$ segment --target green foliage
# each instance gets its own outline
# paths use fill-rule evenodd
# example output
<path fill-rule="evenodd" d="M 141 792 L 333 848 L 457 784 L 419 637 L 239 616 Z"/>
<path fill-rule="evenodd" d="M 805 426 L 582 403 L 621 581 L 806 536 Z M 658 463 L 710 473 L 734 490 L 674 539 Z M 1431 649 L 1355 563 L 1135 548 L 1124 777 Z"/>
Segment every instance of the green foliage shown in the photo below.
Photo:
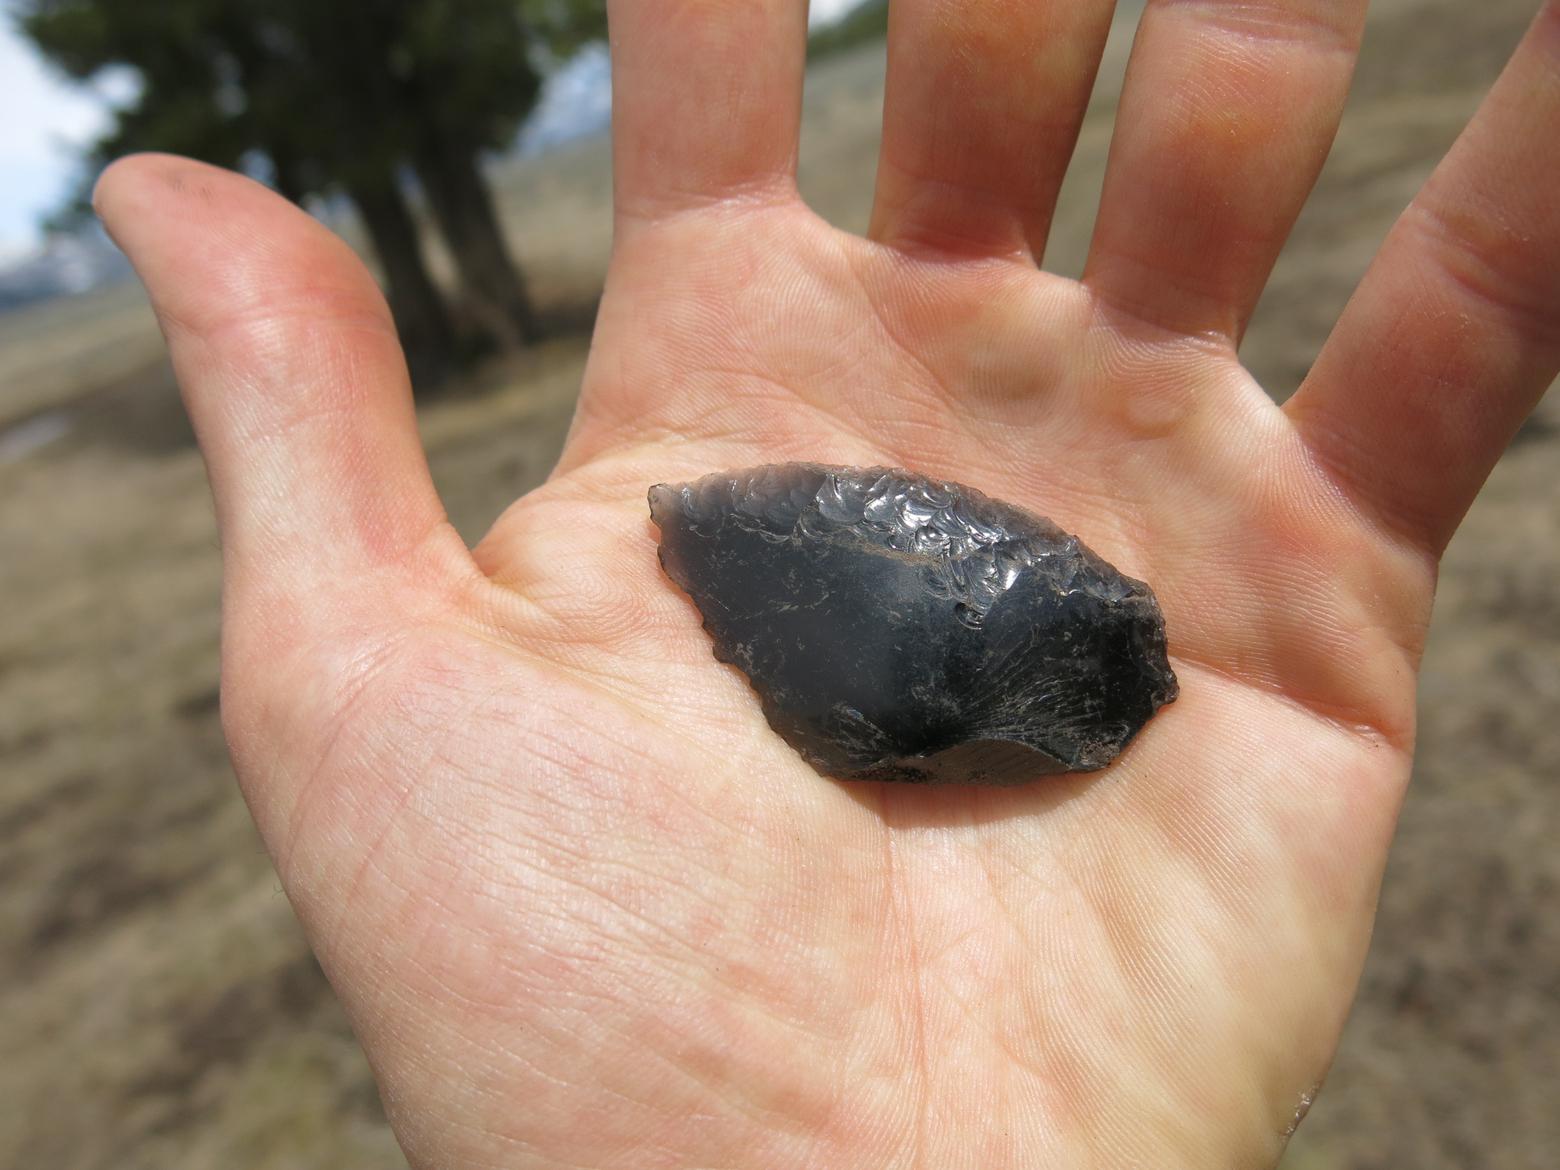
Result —
<path fill-rule="evenodd" d="M 142 90 L 92 152 L 92 169 L 121 154 L 138 150 L 170 150 L 232 167 L 254 152 L 268 157 L 282 189 L 294 197 L 349 182 L 359 172 L 383 173 L 406 164 L 430 141 L 473 152 L 508 145 L 538 96 L 543 70 L 605 32 L 604 0 L 161 0 L 21 0 L 13 6 L 19 27 L 58 68 L 83 81 L 113 67 L 128 67 L 140 75 Z"/>
<path fill-rule="evenodd" d="M 886 36 L 888 24 L 888 0 L 870 0 L 851 12 L 839 22 L 819 30 L 809 38 L 809 59 L 815 61 L 848 50 L 864 43 L 883 40 Z"/>
<path fill-rule="evenodd" d="M 521 18 L 536 38 L 536 47 L 544 58 L 553 61 L 566 59 L 589 43 L 606 41 L 608 35 L 605 0 L 519 0 Z"/>

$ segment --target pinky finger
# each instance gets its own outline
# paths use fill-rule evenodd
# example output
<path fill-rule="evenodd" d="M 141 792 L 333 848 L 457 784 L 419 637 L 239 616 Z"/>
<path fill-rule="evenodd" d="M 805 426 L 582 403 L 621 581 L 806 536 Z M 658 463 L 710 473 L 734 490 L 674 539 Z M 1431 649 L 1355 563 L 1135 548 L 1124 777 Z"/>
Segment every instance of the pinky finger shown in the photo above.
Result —
<path fill-rule="evenodd" d="M 1341 485 L 1396 532 L 1437 553 L 1445 545 L 1513 434 L 1560 369 L 1560 111 L 1560 0 L 1549 0 L 1471 124 L 1390 234 L 1305 382 L 1285 408 L 1314 452 Z"/>

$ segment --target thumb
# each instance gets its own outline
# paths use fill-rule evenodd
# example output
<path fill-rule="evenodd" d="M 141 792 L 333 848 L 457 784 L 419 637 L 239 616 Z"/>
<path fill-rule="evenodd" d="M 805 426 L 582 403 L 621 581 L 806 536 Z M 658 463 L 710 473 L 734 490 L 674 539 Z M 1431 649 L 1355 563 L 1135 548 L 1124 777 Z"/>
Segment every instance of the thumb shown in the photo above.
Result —
<path fill-rule="evenodd" d="M 156 311 L 210 473 L 224 555 L 224 714 L 231 742 L 263 718 L 274 733 L 278 716 L 322 722 L 343 701 L 350 679 L 416 608 L 426 610 L 477 574 L 463 543 L 445 519 L 419 440 L 406 368 L 388 308 L 374 280 L 348 246 L 296 206 L 240 175 L 172 156 L 138 156 L 114 164 L 100 182 L 95 201 L 105 225 L 135 266 Z M 288 804 L 287 794 L 248 792 L 258 816 Z M 297 749 L 309 737 L 289 734 L 283 740 Z"/>

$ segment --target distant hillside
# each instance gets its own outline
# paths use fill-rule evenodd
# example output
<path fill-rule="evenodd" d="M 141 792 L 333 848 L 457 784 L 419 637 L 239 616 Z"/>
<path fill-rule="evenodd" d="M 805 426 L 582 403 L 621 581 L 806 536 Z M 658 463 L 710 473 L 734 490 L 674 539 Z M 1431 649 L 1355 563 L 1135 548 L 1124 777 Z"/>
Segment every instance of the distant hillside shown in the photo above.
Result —
<path fill-rule="evenodd" d="M 95 228 L 78 234 L 52 236 L 41 248 L 8 263 L 0 264 L 0 313 L 61 296 L 79 293 L 127 278 L 131 271 L 127 261 L 115 246 Z"/>

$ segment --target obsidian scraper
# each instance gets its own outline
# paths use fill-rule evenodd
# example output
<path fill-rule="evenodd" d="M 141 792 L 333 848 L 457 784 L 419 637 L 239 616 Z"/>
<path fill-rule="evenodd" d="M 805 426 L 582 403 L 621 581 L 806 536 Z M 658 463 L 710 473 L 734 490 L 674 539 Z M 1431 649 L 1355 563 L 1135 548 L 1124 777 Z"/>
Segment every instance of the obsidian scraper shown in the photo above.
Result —
<path fill-rule="evenodd" d="M 660 531 L 660 560 L 668 576 L 692 597 L 714 642 L 715 656 L 746 673 L 772 727 L 821 772 L 844 779 L 1014 784 L 1048 773 L 1102 769 L 1179 689 L 1166 654 L 1165 626 L 1150 587 L 1124 575 L 1047 520 L 970 488 L 901 470 L 791 463 L 711 475 L 688 484 L 655 486 L 648 492 L 652 516 Z"/>

